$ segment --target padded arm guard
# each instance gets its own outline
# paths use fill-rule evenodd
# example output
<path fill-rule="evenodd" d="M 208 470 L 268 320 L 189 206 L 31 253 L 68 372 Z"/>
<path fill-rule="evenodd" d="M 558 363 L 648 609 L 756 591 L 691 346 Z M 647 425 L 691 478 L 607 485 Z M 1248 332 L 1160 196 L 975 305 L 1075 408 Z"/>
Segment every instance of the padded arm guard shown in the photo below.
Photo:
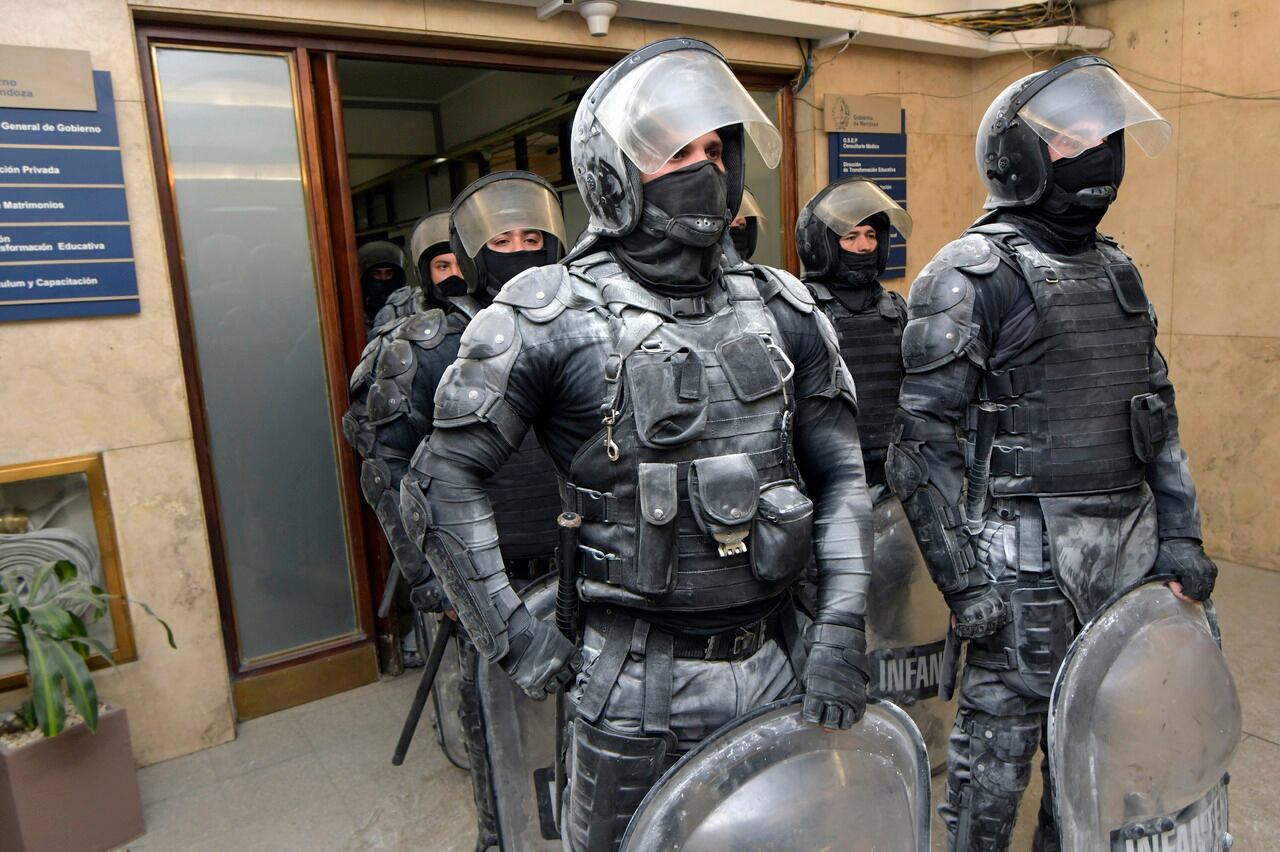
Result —
<path fill-rule="evenodd" d="M 928 482 L 928 467 L 918 448 L 912 448 L 900 438 L 889 447 L 886 462 L 886 476 L 891 488 L 901 501 L 934 582 L 944 595 L 951 595 L 961 591 L 986 585 L 985 575 L 976 565 L 974 552 L 964 525 L 963 513 L 960 504 L 946 501 L 935 487 Z"/>
<path fill-rule="evenodd" d="M 1165 441 L 1158 455 L 1147 465 L 1146 478 L 1156 501 L 1159 536 L 1161 540 L 1184 538 L 1202 540 L 1200 512 L 1196 488 L 1191 476 L 1187 455 L 1180 442 L 1179 423 L 1173 387 L 1168 377 L 1167 365 L 1159 351 L 1153 348 L 1150 368 L 1152 392 L 1157 394 L 1165 405 Z"/>

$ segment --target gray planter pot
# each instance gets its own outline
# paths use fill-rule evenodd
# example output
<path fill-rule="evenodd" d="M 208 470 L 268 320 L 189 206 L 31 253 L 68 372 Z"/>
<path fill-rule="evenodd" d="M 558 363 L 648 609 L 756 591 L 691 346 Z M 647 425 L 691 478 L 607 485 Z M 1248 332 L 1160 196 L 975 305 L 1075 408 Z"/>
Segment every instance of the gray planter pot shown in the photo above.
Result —
<path fill-rule="evenodd" d="M 56 850 L 82 850 L 88 852 L 113 849 L 142 835 L 145 829 L 141 802 L 125 709 L 110 706 L 101 714 L 96 734 L 80 724 L 54 737 L 14 750 L 0 743 L 0 852 L 52 852 Z"/>

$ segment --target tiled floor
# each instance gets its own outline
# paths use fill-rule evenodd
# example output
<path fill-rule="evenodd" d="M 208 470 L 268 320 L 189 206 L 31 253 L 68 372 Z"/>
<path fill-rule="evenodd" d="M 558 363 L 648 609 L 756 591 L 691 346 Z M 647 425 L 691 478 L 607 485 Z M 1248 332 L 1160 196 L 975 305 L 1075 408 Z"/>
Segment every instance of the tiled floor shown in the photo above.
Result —
<path fill-rule="evenodd" d="M 444 759 L 425 720 L 403 768 L 391 767 L 390 755 L 417 681 L 413 673 L 241 725 L 235 742 L 144 769 L 140 774 L 149 833 L 128 847 L 132 850 L 261 850 L 265 852 L 341 850 L 472 850 L 474 843 L 474 814 L 467 777 Z M 1224 563 L 1216 597 L 1226 648 L 1243 702 L 1245 734 L 1231 772 L 1231 825 L 1238 850 L 1280 850 L 1280 591 L 1280 574 Z M 1040 788 L 1037 774 L 1025 802 L 1014 849 L 1028 850 Z M 934 850 L 944 849 L 941 833 L 935 825 Z M 940 777 L 934 783 L 935 803 L 940 791 Z"/>

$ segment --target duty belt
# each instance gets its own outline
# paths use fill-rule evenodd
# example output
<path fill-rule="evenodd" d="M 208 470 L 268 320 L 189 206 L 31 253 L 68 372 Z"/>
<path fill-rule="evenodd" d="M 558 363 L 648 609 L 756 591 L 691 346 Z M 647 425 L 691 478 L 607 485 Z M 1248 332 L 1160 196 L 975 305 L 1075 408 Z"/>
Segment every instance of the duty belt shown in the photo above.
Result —
<path fill-rule="evenodd" d="M 778 615 L 775 613 L 755 623 L 706 636 L 691 634 L 673 634 L 673 657 L 677 659 L 699 659 L 707 661 L 738 661 L 746 659 L 755 654 L 771 639 L 777 638 L 780 632 Z"/>

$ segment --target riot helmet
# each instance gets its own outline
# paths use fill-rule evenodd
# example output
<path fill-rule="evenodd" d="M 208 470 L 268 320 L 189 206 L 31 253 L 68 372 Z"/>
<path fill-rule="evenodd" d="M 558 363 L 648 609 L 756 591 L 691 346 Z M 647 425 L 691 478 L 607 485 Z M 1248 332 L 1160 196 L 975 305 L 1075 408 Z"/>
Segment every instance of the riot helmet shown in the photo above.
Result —
<path fill-rule="evenodd" d="M 431 212 L 416 224 L 410 240 L 410 256 L 414 262 L 427 304 L 444 308 L 450 299 L 467 295 L 467 284 L 460 271 L 450 241 L 449 223 L 450 215 L 448 209 Z M 447 268 L 438 271 L 433 267 L 445 265 L 436 263 L 437 260 L 450 262 Z"/>
<path fill-rule="evenodd" d="M 824 187 L 803 207 L 797 219 L 795 237 L 799 256 L 804 266 L 804 279 L 822 279 L 835 275 L 840 267 L 841 257 L 840 239 L 859 225 L 869 225 L 875 228 L 877 244 L 875 266 L 875 275 L 882 274 L 887 265 L 890 245 L 890 228 L 896 228 L 905 240 L 912 232 L 912 220 L 908 213 L 874 182 L 866 178 L 849 177 Z"/>
<path fill-rule="evenodd" d="M 565 227 L 559 201 L 550 183 L 532 172 L 512 170 L 490 173 L 472 183 L 457 197 L 450 211 L 450 243 L 468 286 L 468 292 L 486 301 L 491 300 L 508 280 L 525 269 L 554 264 L 561 256 L 565 239 Z M 512 245 L 496 250 L 488 244 L 502 235 L 514 231 L 536 231 L 541 233 L 541 248 L 526 248 Z"/>
<path fill-rule="evenodd" d="M 730 239 L 739 258 L 744 261 L 750 261 L 758 242 L 760 223 L 767 219 L 750 189 L 744 186 L 742 201 L 730 225 Z"/>
<path fill-rule="evenodd" d="M 640 223 L 644 206 L 641 174 L 654 175 L 682 148 L 709 132 L 718 131 L 722 142 L 726 181 L 724 221 L 718 226 L 721 234 L 744 197 L 744 138 L 749 137 L 770 169 L 777 165 L 783 147 L 780 135 L 730 69 L 722 54 L 707 42 L 690 38 L 667 38 L 646 46 L 621 60 L 593 82 L 584 95 L 575 115 L 570 146 L 576 182 L 589 214 L 588 232 L 595 237 L 621 237 L 630 234 Z M 574 252 L 586 252 L 596 240 L 582 241 Z"/>
<path fill-rule="evenodd" d="M 371 321 L 393 292 L 412 280 L 404 251 L 399 246 L 387 241 L 374 241 L 360 247 L 357 254 L 363 305 L 367 322 Z"/>
<path fill-rule="evenodd" d="M 1140 95 L 1121 78 L 1110 63 L 1096 55 L 1071 58 L 1048 70 L 1024 77 L 1007 87 L 989 106 L 977 130 L 976 165 L 988 192 L 985 209 L 1031 206 L 1043 196 L 1053 181 L 1053 161 L 1069 160 L 1106 141 L 1113 150 L 1114 180 L 1108 197 L 1105 188 L 1085 189 L 1080 201 L 1087 206 L 1102 206 L 1110 202 L 1124 172 L 1123 130 L 1129 134 L 1150 158 L 1160 155 L 1171 137 L 1171 125 Z"/>

